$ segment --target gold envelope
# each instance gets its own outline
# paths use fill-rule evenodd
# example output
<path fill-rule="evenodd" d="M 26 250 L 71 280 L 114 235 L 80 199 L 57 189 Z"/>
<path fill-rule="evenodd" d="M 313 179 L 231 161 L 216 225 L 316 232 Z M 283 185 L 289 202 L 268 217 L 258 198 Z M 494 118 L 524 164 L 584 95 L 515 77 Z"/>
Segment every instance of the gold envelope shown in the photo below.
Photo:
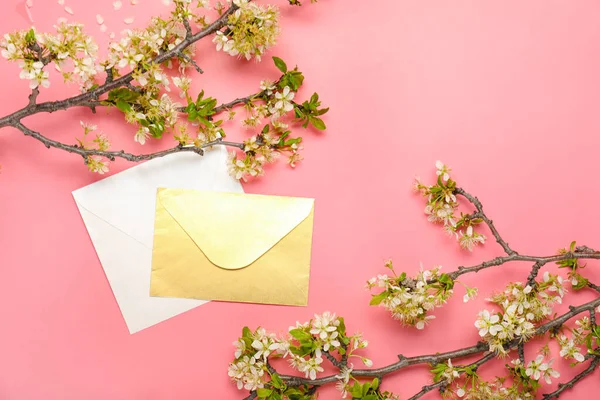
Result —
<path fill-rule="evenodd" d="M 160 188 L 157 190 L 150 296 L 169 297 L 290 305 L 307 305 L 314 210 L 314 199 Z"/>

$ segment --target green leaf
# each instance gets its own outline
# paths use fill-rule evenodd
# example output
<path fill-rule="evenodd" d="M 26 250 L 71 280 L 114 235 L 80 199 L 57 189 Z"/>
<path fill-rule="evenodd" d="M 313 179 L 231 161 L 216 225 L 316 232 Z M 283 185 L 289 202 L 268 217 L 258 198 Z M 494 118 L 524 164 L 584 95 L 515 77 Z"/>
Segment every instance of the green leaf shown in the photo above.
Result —
<path fill-rule="evenodd" d="M 297 91 L 299 87 L 299 83 L 296 78 L 293 74 L 290 74 L 288 77 L 288 85 L 293 91 Z"/>
<path fill-rule="evenodd" d="M 285 74 L 287 71 L 287 66 L 285 62 L 280 58 L 274 56 L 273 59 L 275 65 L 281 72 Z"/>
<path fill-rule="evenodd" d="M 273 386 L 274 387 L 278 389 L 284 388 L 284 383 L 283 381 L 277 373 L 275 373 L 271 375 L 271 383 Z"/>
<path fill-rule="evenodd" d="M 164 120 L 159 120 L 157 121 L 151 121 L 151 122 L 148 126 L 149 129 L 152 136 L 156 138 L 161 138 L 163 133 L 165 129 Z"/>
<path fill-rule="evenodd" d="M 116 101 L 116 105 L 118 109 L 124 113 L 131 111 L 131 107 L 130 104 L 125 101 L 121 99 L 119 99 Z"/>
<path fill-rule="evenodd" d="M 379 305 L 383 300 L 387 298 L 389 293 L 386 291 L 376 295 L 373 295 L 371 300 L 369 304 L 372 305 Z"/>
<path fill-rule="evenodd" d="M 310 121 L 313 126 L 317 129 L 320 130 L 325 130 L 326 128 L 326 126 L 323 120 L 317 117 L 310 117 Z"/>
<path fill-rule="evenodd" d="M 36 40 L 35 32 L 33 28 L 31 28 L 27 33 L 25 36 L 25 39 L 28 44 L 33 44 Z"/>
<path fill-rule="evenodd" d="M 352 394 L 353 398 L 358 398 L 358 399 L 362 398 L 362 386 L 360 383 L 356 382 L 350 389 L 350 394 Z"/>
<path fill-rule="evenodd" d="M 281 394 L 277 392 L 273 392 L 270 398 L 270 400 L 282 400 L 282 396 Z"/>
<path fill-rule="evenodd" d="M 379 397 L 375 394 L 370 394 L 365 396 L 361 399 L 364 400 L 379 400 Z"/>
<path fill-rule="evenodd" d="M 343 317 L 338 317 L 339 324 L 338 327 L 338 331 L 341 336 L 344 336 L 346 333 L 346 329 L 345 322 Z"/>
<path fill-rule="evenodd" d="M 290 146 L 294 144 L 298 144 L 303 140 L 301 139 L 303 138 L 300 137 L 296 138 L 290 139 L 284 142 L 285 147 L 286 146 Z"/>
<path fill-rule="evenodd" d="M 270 128 L 270 125 L 268 124 L 266 125 L 265 125 L 261 132 L 263 134 L 268 133 Z"/>
<path fill-rule="evenodd" d="M 109 101 L 115 101 L 119 99 L 123 100 L 127 102 L 134 102 L 139 98 L 140 94 L 134 91 L 130 90 L 126 88 L 117 88 L 109 92 L 108 97 Z"/>
<path fill-rule="evenodd" d="M 272 389 L 262 388 L 258 388 L 257 390 L 257 394 L 259 398 L 266 398 L 271 395 L 272 391 L 273 393 Z"/>
<path fill-rule="evenodd" d="M 282 135 L 281 133 L 280 139 L 284 139 L 290 135 L 291 131 L 288 131 L 284 132 Z M 282 143 L 283 145 L 283 140 Z"/>
<path fill-rule="evenodd" d="M 329 111 L 329 107 L 319 110 L 317 110 L 314 114 L 318 116 L 322 115 L 328 112 Z"/>
<path fill-rule="evenodd" d="M 372 382 L 372 388 L 375 390 L 377 390 L 379 386 L 379 380 L 378 378 L 374 378 Z"/>
<path fill-rule="evenodd" d="M 438 280 L 444 287 L 444 290 L 451 290 L 454 286 L 454 282 L 450 276 L 448 274 L 444 273 L 443 273 Z"/>
<path fill-rule="evenodd" d="M 204 95 L 204 90 L 203 90 L 198 94 L 197 98 L 196 103 L 200 103 L 201 102 Z"/>
<path fill-rule="evenodd" d="M 371 388 L 371 386 L 370 382 L 366 382 L 363 386 L 362 391 L 362 395 L 365 396 L 366 396 Z"/>
<path fill-rule="evenodd" d="M 251 330 L 246 326 L 244 326 L 242 330 L 242 337 L 244 337 L 251 338 L 252 334 Z"/>
<path fill-rule="evenodd" d="M 289 71 L 283 76 L 278 85 L 282 90 L 285 86 L 289 86 L 292 91 L 297 91 L 304 81 L 304 77 L 302 73 L 296 70 L 292 71 Z"/>
<path fill-rule="evenodd" d="M 312 340 L 312 335 L 300 329 L 294 329 L 289 332 L 291 336 L 301 341 L 304 340 Z"/>

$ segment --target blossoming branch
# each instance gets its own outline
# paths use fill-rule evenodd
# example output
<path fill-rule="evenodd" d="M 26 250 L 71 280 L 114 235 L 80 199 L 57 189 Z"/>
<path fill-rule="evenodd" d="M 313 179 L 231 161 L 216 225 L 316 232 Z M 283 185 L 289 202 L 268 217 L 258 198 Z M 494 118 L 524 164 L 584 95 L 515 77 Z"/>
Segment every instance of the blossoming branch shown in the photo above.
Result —
<path fill-rule="evenodd" d="M 456 283 L 465 287 L 462 299 L 465 303 L 478 295 L 478 288 L 467 286 L 459 280 L 461 276 L 516 261 L 532 262 L 528 275 L 522 282 L 512 282 L 488 298 L 490 307 L 480 311 L 472 322 L 480 340 L 470 346 L 446 352 L 412 356 L 398 355 L 399 361 L 383 367 L 371 368 L 374 363 L 363 354 L 368 342 L 359 334 L 348 334 L 343 317 L 327 312 L 290 327 L 287 335 L 277 336 L 260 327 L 253 331 L 245 327 L 240 338 L 234 344 L 236 348 L 228 373 L 238 389 L 251 391 L 245 399 L 294 400 L 308 400 L 317 398 L 319 388 L 328 384 L 335 384 L 342 398 L 373 400 L 399 400 L 401 396 L 382 389 L 381 384 L 384 377 L 415 365 L 430 365 L 431 381 L 418 392 L 404 399 L 415 400 L 434 390 L 438 390 L 443 398 L 452 399 L 489 400 L 517 400 L 534 399 L 539 391 L 545 391 L 544 400 L 557 398 L 595 370 L 600 364 L 600 328 L 596 322 L 596 312 L 600 312 L 600 295 L 591 301 L 578 305 L 569 305 L 569 311 L 557 316 L 555 306 L 565 301 L 568 287 L 575 292 L 588 289 L 600 294 L 600 288 L 582 275 L 583 259 L 600 259 L 600 252 L 574 242 L 557 253 L 546 256 L 525 255 L 515 251 L 501 235 L 485 212 L 479 199 L 460 188 L 450 175 L 450 168 L 438 161 L 435 185 L 425 185 L 417 178 L 414 189 L 423 195 L 426 201 L 425 213 L 429 221 L 439 224 L 464 249 L 471 251 L 488 241 L 481 228 L 485 225 L 506 254 L 473 266 L 461 266 L 452 271 L 442 272 L 441 266 L 421 270 L 414 276 L 398 271 L 391 260 L 384 263 L 389 272 L 367 280 L 367 289 L 375 291 L 370 304 L 384 307 L 403 325 L 424 330 L 434 317 L 434 312 L 454 297 Z M 574 378 L 548 393 L 543 387 L 561 376 L 553 363 L 556 356 L 571 361 L 571 366 L 580 369 Z M 477 373 L 483 365 L 499 358 L 508 359 L 504 374 L 487 381 Z M 271 361 L 278 358 L 286 359 L 298 375 L 287 375 L 279 372 L 272 366 Z M 534 337 L 545 341 L 533 359 L 526 359 L 524 348 Z M 566 270 L 564 276 L 540 270 L 551 262 Z M 339 373 L 323 376 L 326 362 L 337 369 Z M 549 343 L 554 341 L 560 348 L 559 354 L 552 354 Z M 472 208 L 470 212 L 459 212 L 460 206 Z M 479 357 L 468 363 L 462 363 L 465 358 Z"/>
<path fill-rule="evenodd" d="M 204 72 L 196 60 L 194 46 L 199 40 L 211 37 L 217 51 L 223 51 L 234 57 L 260 61 L 268 49 L 276 43 L 280 29 L 278 8 L 273 5 L 258 5 L 249 0 L 235 0 L 227 5 L 217 1 L 213 6 L 209 0 L 174 0 L 169 18 L 154 17 L 147 28 L 139 30 L 126 30 L 120 39 L 110 43 L 107 59 L 98 60 L 98 46 L 80 24 L 59 20 L 55 33 L 38 32 L 33 28 L 6 34 L 0 44 L 2 56 L 20 67 L 20 78 L 28 81 L 31 92 L 28 105 L 0 119 L 0 128 L 11 126 L 50 147 L 77 154 L 83 158 L 89 170 L 102 174 L 108 171 L 110 161 L 120 158 L 136 162 L 185 151 L 203 154 L 204 150 L 219 145 L 232 147 L 239 150 L 229 154 L 229 171 L 236 179 L 262 175 L 266 164 L 273 162 L 281 155 L 286 155 L 291 167 L 301 160 L 302 136 L 293 136 L 291 124 L 323 130 L 327 127 L 321 117 L 329 109 L 322 107 L 317 92 L 305 101 L 297 101 L 297 93 L 304 81 L 304 75 L 296 68 L 290 69 L 281 58 L 273 57 L 275 67 L 282 73 L 277 81 L 261 81 L 255 93 L 220 104 L 202 91 L 198 94 L 191 93 L 192 74 Z M 126 122 L 136 126 L 135 141 L 143 145 L 149 138 L 160 139 L 168 132 L 178 142 L 176 146 L 160 152 L 136 155 L 120 150 L 111 150 L 109 138 L 99 131 L 96 124 L 81 121 L 83 133 L 73 144 L 61 143 L 29 128 L 22 120 L 32 115 L 66 110 L 73 107 L 88 107 L 95 113 L 98 107 L 115 108 L 122 113 Z M 60 72 L 65 82 L 77 82 L 82 93 L 63 100 L 38 103 L 39 92 L 50 86 L 48 69 L 51 65 Z M 239 143 L 225 140 L 224 121 L 235 119 L 235 107 L 243 107 L 245 114 L 241 124 L 254 132 L 248 140 Z M 289 0 L 291 5 L 302 5 L 299 0 Z M 180 95 L 174 99 L 171 84 Z"/>

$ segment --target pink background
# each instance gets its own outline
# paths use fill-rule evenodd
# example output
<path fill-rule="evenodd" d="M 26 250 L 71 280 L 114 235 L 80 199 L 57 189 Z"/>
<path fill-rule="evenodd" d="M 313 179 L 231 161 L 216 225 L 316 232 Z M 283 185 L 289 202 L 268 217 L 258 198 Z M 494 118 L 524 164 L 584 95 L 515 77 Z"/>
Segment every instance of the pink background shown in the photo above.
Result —
<path fill-rule="evenodd" d="M 316 197 L 316 216 L 309 307 L 295 308 L 213 302 L 134 335 L 128 333 L 70 192 L 102 177 L 87 172 L 80 157 L 49 149 L 9 127 L 0 132 L 0 269 L 3 285 L 0 295 L 0 399 L 239 399 L 247 394 L 236 390 L 227 377 L 227 365 L 233 356 L 232 342 L 246 325 L 282 332 L 295 322 L 329 309 L 345 317 L 350 331 L 362 331 L 371 344 L 365 353 L 378 367 L 394 362 L 398 353 L 410 355 L 443 351 L 474 344 L 478 337 L 473 321 L 493 287 L 527 277 L 528 264 L 515 264 L 464 278 L 466 284 L 480 286 L 482 294 L 476 301 L 463 305 L 462 288 L 423 333 L 400 327 L 383 309 L 368 307 L 369 293 L 362 288 L 368 278 L 384 271 L 383 261 L 391 256 L 399 268 L 410 273 L 439 264 L 451 271 L 459 265 L 471 265 L 502 252 L 493 242 L 469 255 L 423 217 L 424 202 L 410 191 L 414 174 L 432 181 L 436 158 L 452 166 L 459 184 L 479 197 L 505 237 L 519 252 L 545 256 L 574 240 L 598 248 L 598 199 L 600 195 L 597 166 L 600 93 L 600 3 L 591 0 L 423 1 L 322 0 L 317 6 L 307 2 L 301 9 L 282 6 L 283 30 L 279 45 L 269 53 L 298 64 L 307 77 L 301 99 L 317 90 L 332 111 L 326 115 L 327 133 L 304 132 L 306 160 L 293 170 L 281 163 L 268 170 L 267 176 L 244 185 L 246 192 Z M 271 63 L 245 63 L 213 50 L 209 42 L 198 45 L 198 61 L 207 73 L 195 77 L 197 86 L 223 102 L 255 91 L 260 80 L 279 76 Z M 70 143 L 80 133 L 79 120 L 96 121 L 117 147 L 143 152 L 173 145 L 169 139 L 142 147 L 133 142 L 133 130 L 115 113 L 92 118 L 88 109 L 32 117 L 23 122 L 49 136 Z M 150 15 L 166 11 L 160 0 L 142 0 L 135 8 L 125 1 L 122 11 L 114 12 L 110 1 L 66 1 L 103 46 L 107 41 L 95 21 L 95 13 L 103 14 L 110 31 L 124 29 L 123 18 L 136 16 L 135 26 L 143 26 Z M 26 104 L 27 83 L 18 79 L 18 67 L 0 61 L 2 87 L 1 116 Z M 431 379 L 419 366 L 385 380 L 384 386 L 407 399 Z M 0 24 L 3 32 L 29 27 L 22 1 L 3 0 Z M 48 30 L 59 16 L 69 17 L 54 0 L 36 0 L 32 12 L 38 30 Z M 78 91 L 54 78 L 51 88 L 42 93 L 40 100 L 60 99 Z M 600 387 L 594 375 L 563 397 L 573 400 L 596 392 Z M 332 387 L 322 390 L 323 400 L 340 397 Z M 120 161 L 111 165 L 111 174 L 132 166 Z M 230 124 L 229 132 L 238 139 L 248 134 Z M 590 293 L 570 297 L 577 305 L 590 298 Z M 561 361 L 562 381 L 573 374 Z M 592 262 L 586 273 L 599 278 Z"/>

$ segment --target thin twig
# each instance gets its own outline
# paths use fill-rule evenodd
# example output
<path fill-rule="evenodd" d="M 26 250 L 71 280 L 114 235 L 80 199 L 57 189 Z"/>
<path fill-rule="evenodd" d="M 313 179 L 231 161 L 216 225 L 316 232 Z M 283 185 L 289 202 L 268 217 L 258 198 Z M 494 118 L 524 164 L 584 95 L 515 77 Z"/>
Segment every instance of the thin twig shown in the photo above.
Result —
<path fill-rule="evenodd" d="M 409 400 L 415 400 L 423 396 L 427 393 L 437 388 L 439 388 L 442 392 L 447 386 L 448 382 L 445 379 L 438 382 L 429 385 L 423 386 L 421 391 L 409 398 Z M 468 367 L 472 367 L 472 370 L 475 371 L 482 365 L 491 360 L 495 358 L 495 353 L 488 353 L 478 360 L 466 366 Z"/>
<path fill-rule="evenodd" d="M 29 98 L 29 103 L 28 107 L 34 107 L 36 103 L 37 98 L 39 94 L 39 88 L 37 87 L 33 89 L 32 88 L 32 93 L 29 95 L 28 100 Z"/>
<path fill-rule="evenodd" d="M 517 253 L 509 256 L 497 257 L 491 260 L 469 267 L 460 266 L 456 271 L 449 272 L 448 275 L 453 279 L 455 279 L 462 275 L 501 265 L 508 262 L 519 261 L 528 261 L 539 262 L 545 264 L 573 258 L 582 259 L 600 259 L 600 252 L 591 253 L 579 253 L 575 252 L 573 253 L 569 252 L 564 254 L 543 257 L 541 256 L 533 256 L 521 255 Z"/>
<path fill-rule="evenodd" d="M 183 52 L 179 52 L 181 53 L 178 53 L 178 56 L 182 58 L 186 61 L 191 64 L 198 73 L 203 74 L 204 72 L 199 66 L 196 62 L 196 61 L 184 53 Z"/>
<path fill-rule="evenodd" d="M 550 393 L 543 395 L 543 400 L 549 400 L 555 398 L 557 398 L 565 391 L 572 388 L 576 383 L 580 381 L 584 378 L 592 373 L 597 368 L 600 363 L 600 357 L 596 356 L 592 358 L 592 360 L 587 368 L 578 374 L 572 379 L 566 383 L 562 383 L 558 385 L 558 389 Z"/>
<path fill-rule="evenodd" d="M 494 225 L 492 220 L 490 220 L 484 212 L 482 204 L 477 197 L 471 195 L 461 188 L 456 188 L 454 192 L 464 197 L 476 207 L 477 211 L 473 216 L 473 218 L 481 218 L 488 226 L 496 240 L 508 255 L 512 255 L 517 254 L 514 250 L 510 248 L 509 244 L 501 237 Z"/>
<path fill-rule="evenodd" d="M 528 277 L 527 282 L 529 286 L 533 287 L 537 284 L 535 280 L 542 266 L 543 266 L 548 262 L 544 261 L 540 260 L 541 261 L 538 261 L 534 264 Z"/>
<path fill-rule="evenodd" d="M 338 360 L 328 351 L 323 351 L 323 353 L 328 360 L 336 367 L 339 369 L 341 369 L 343 365 L 342 364 L 339 360 Z"/>
<path fill-rule="evenodd" d="M 138 162 L 161 157 L 171 154 L 181 152 L 193 152 L 203 156 L 204 149 L 208 147 L 221 145 L 226 146 L 235 147 L 243 149 L 244 144 L 225 141 L 218 139 L 204 144 L 200 147 L 190 146 L 178 146 L 165 150 L 152 153 L 136 155 L 122 151 L 103 151 L 92 149 L 85 149 L 76 145 L 67 145 L 48 138 L 35 131 L 28 128 L 18 121 L 15 127 L 23 132 L 25 135 L 33 137 L 42 142 L 47 148 L 54 147 L 72 153 L 80 155 L 85 159 L 91 156 L 100 156 L 105 157 L 113 161 L 117 158 L 122 158 L 129 161 Z"/>
<path fill-rule="evenodd" d="M 441 380 L 441 381 L 428 385 L 422 387 L 422 390 L 413 396 L 408 399 L 411 400 L 415 400 L 422 397 L 423 396 L 429 392 L 438 388 L 440 389 L 444 388 L 447 384 L 446 380 Z"/>
<path fill-rule="evenodd" d="M 185 28 L 186 32 L 186 38 L 188 38 L 192 36 L 193 34 L 192 29 L 190 25 L 189 21 L 185 16 L 183 19 L 182 17 L 182 22 Z"/>
<path fill-rule="evenodd" d="M 597 285 L 590 282 L 588 282 L 587 286 L 594 290 L 598 292 L 600 292 L 600 286 Z"/>
<path fill-rule="evenodd" d="M 114 72 L 113 68 L 109 68 L 105 70 L 107 76 L 106 77 L 105 83 L 109 83 L 113 81 L 114 79 Z"/>

